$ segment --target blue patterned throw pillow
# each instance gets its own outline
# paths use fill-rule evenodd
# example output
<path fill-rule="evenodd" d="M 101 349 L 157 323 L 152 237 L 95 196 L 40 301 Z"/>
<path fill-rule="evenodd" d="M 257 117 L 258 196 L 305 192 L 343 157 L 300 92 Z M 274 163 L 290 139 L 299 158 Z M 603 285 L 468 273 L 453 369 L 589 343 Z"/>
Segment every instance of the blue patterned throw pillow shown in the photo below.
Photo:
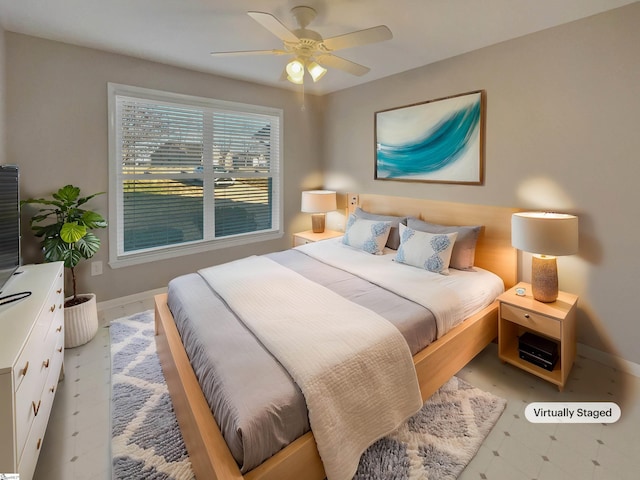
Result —
<path fill-rule="evenodd" d="M 449 264 L 455 241 L 457 236 L 457 232 L 445 234 L 432 234 L 415 230 L 400 224 L 400 244 L 395 258 L 398 262 L 417 267 L 433 272 L 447 275 L 449 272 Z"/>
<path fill-rule="evenodd" d="M 346 230 L 342 240 L 344 244 L 357 248 L 372 254 L 382 254 L 390 232 L 392 222 L 388 221 L 376 221 L 359 218 L 352 214 L 350 215 L 346 226 Z"/>

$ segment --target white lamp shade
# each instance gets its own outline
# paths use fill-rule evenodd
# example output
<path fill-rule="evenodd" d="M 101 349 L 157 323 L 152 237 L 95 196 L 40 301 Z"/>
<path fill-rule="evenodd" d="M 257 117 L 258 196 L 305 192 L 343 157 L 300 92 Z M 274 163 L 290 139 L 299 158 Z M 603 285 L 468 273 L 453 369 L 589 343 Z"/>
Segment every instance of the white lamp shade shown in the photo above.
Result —
<path fill-rule="evenodd" d="M 298 84 L 302 84 L 304 77 L 304 63 L 299 59 L 297 58 L 292 60 L 287 64 L 285 69 L 287 74 L 287 78 L 290 82 Z"/>
<path fill-rule="evenodd" d="M 303 84 L 304 81 L 303 76 L 297 77 L 295 77 L 287 76 L 287 80 L 292 83 L 297 84 Z"/>
<path fill-rule="evenodd" d="M 302 61 L 298 59 L 293 59 L 287 64 L 286 69 L 287 73 L 292 76 L 297 76 L 303 73 L 304 71 L 304 65 Z"/>
<path fill-rule="evenodd" d="M 566 214 L 538 212 L 522 212 L 513 214 L 511 228 L 512 247 L 531 253 L 557 256 L 574 254 L 578 252 L 578 217 Z"/>
<path fill-rule="evenodd" d="M 307 68 L 314 82 L 316 82 L 319 80 L 326 74 L 327 70 L 316 62 L 315 61 L 308 64 Z"/>
<path fill-rule="evenodd" d="M 307 213 L 324 213 L 335 210 L 337 209 L 336 196 L 336 192 L 327 190 L 313 190 L 311 191 L 306 191 L 302 192 L 301 211 Z"/>

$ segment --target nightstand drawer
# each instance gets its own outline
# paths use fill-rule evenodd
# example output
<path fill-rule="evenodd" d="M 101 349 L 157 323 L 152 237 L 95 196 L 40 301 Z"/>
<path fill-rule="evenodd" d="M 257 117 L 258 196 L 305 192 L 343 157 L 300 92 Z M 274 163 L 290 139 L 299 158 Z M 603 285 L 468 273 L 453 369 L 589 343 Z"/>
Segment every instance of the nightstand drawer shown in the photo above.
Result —
<path fill-rule="evenodd" d="M 557 339 L 561 339 L 561 324 L 558 320 L 524 309 L 510 305 L 502 302 L 500 312 L 501 317 L 515 323 L 550 337 Z"/>
<path fill-rule="evenodd" d="M 319 241 L 326 240 L 342 236 L 345 233 L 331 230 L 325 230 L 322 232 L 318 233 L 308 230 L 309 231 L 299 232 L 293 235 L 293 245 L 294 247 L 316 242 Z"/>
<path fill-rule="evenodd" d="M 294 247 L 303 245 L 311 243 L 313 243 L 311 240 L 305 239 L 298 236 L 294 235 Z"/>

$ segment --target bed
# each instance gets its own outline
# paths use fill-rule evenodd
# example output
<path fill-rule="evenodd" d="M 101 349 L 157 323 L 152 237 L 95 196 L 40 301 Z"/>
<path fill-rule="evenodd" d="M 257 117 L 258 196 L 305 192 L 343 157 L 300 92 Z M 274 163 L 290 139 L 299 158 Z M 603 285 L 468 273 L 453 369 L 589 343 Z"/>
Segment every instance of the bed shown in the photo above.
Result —
<path fill-rule="evenodd" d="M 296 479 L 300 478 L 319 479 L 325 478 L 325 473 L 312 432 L 304 433 L 279 451 L 245 473 L 241 473 L 236 454 L 227 444 L 199 384 L 184 347 L 165 294 L 156 297 L 156 340 L 160 358 L 177 416 L 197 478 L 232 479 Z M 368 212 L 385 215 L 408 215 L 442 225 L 483 225 L 475 250 L 475 266 L 497 274 L 508 289 L 516 280 L 516 251 L 510 246 L 510 218 L 515 209 L 360 194 L 359 205 L 352 205 L 348 208 L 352 213 L 357 206 Z M 497 304 L 492 302 L 419 351 L 412 347 L 413 358 L 422 400 L 428 397 L 495 338 L 497 331 Z"/>

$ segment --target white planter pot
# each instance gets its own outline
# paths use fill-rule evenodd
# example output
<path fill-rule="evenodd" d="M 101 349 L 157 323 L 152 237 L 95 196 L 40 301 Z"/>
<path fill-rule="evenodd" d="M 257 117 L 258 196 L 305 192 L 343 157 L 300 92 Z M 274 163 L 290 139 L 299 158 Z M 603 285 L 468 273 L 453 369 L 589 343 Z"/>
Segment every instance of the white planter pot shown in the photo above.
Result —
<path fill-rule="evenodd" d="M 95 294 L 82 294 L 77 297 L 89 297 L 90 299 L 78 305 L 64 308 L 65 328 L 64 326 L 65 336 L 65 348 L 71 348 L 85 344 L 95 336 L 98 328 L 98 323 L 96 299 Z"/>

